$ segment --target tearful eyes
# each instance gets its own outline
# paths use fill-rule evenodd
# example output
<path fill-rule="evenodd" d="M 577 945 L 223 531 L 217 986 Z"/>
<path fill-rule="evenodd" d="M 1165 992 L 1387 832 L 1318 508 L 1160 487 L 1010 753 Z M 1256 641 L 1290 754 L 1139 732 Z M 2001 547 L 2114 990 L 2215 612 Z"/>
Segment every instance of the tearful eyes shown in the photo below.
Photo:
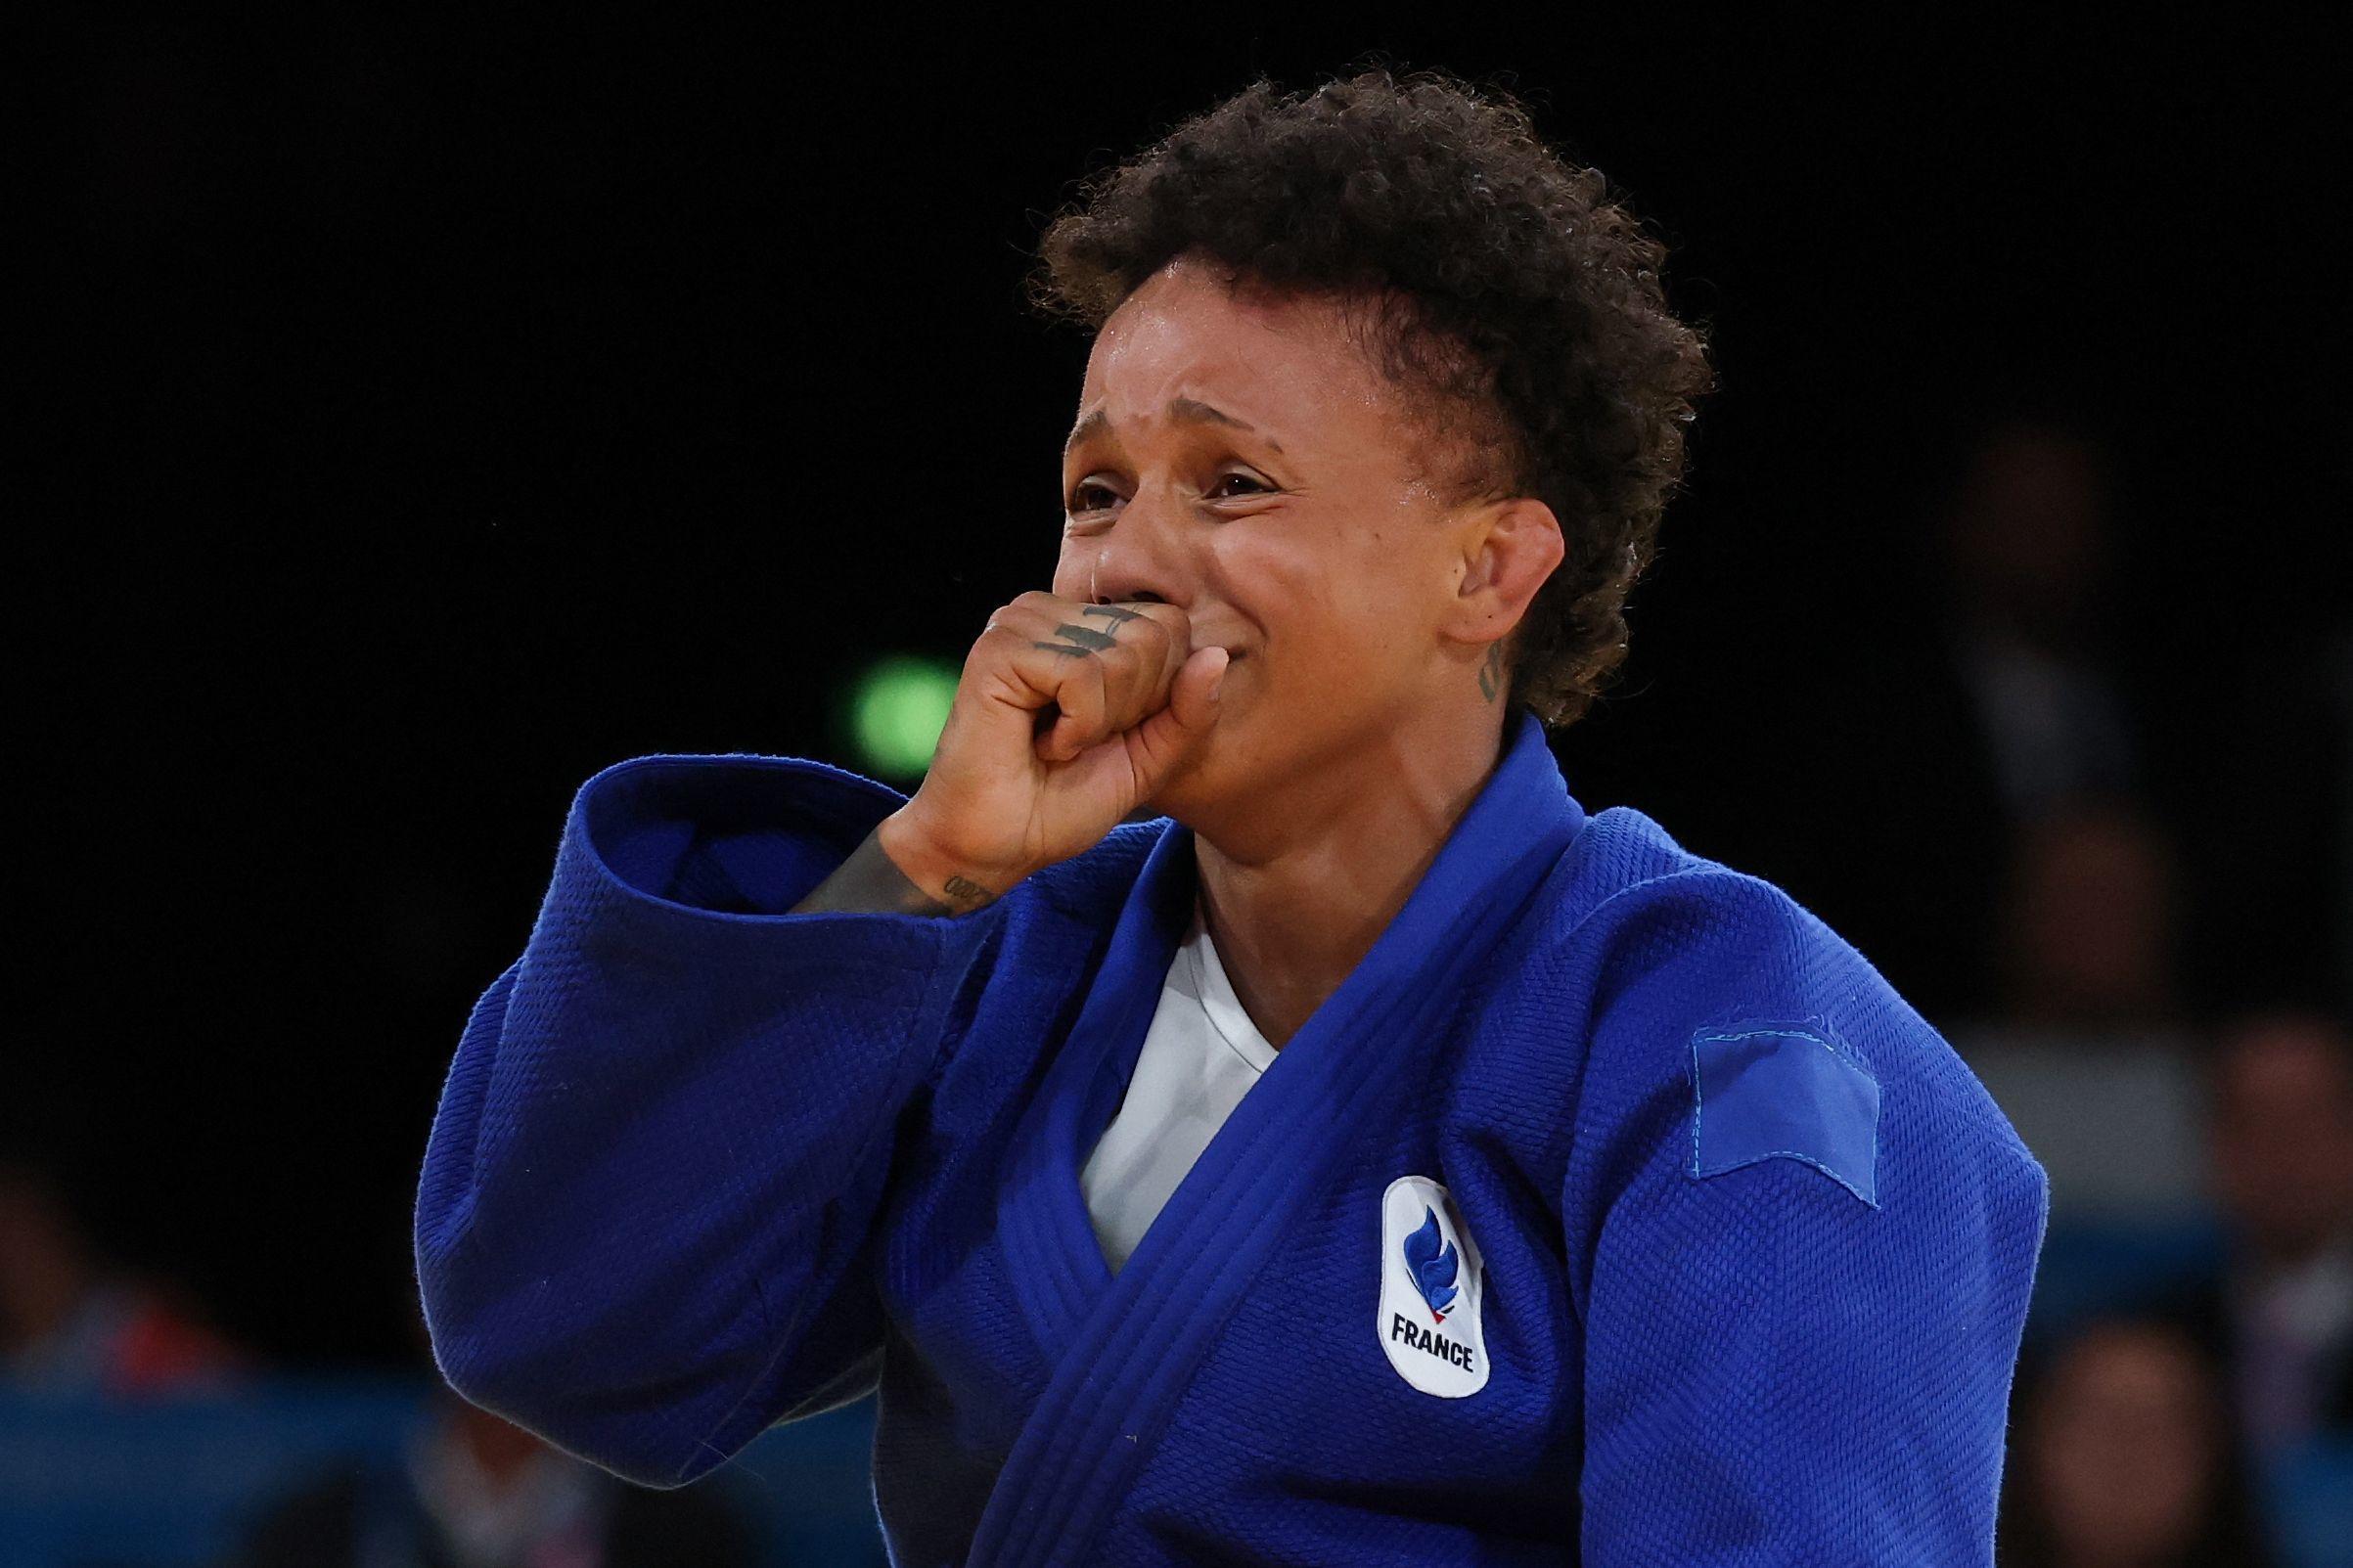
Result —
<path fill-rule="evenodd" d="M 1096 509 L 1087 503 L 1090 496 L 1111 497 L 1116 494 L 1107 486 L 1093 481 L 1086 481 L 1075 487 L 1067 499 L 1067 508 L 1072 514 Z M 1245 473 L 1233 472 L 1220 475 L 1204 494 L 1207 499 L 1226 499 L 1220 493 L 1226 484 L 1238 482 L 1258 493 L 1273 493 L 1273 488 Z"/>

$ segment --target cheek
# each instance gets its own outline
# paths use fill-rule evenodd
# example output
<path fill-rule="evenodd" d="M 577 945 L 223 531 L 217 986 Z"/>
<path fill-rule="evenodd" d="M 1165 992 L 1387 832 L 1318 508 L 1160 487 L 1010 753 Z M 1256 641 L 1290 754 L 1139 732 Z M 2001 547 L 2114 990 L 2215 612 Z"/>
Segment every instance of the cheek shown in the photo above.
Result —
<path fill-rule="evenodd" d="M 1288 527 L 1235 525 L 1220 538 L 1211 556 L 1215 591 L 1231 607 L 1263 661 L 1254 682 L 1288 707 L 1295 703 L 1302 723 L 1327 707 L 1336 717 L 1358 696 L 1371 698 L 1402 682 L 1419 657 L 1416 628 L 1426 611 L 1410 593 L 1410 565 L 1392 556 L 1403 535 L 1389 528 L 1354 537 L 1315 527 L 1302 516 L 1283 518 Z"/>
<path fill-rule="evenodd" d="M 1260 630 L 1263 666 L 1257 677 L 1266 693 L 1305 730 L 1351 724 L 1363 709 L 1383 706 L 1410 662 L 1411 635 L 1394 605 L 1318 572 L 1286 580 L 1262 579 L 1238 605 Z"/>
<path fill-rule="evenodd" d="M 1332 652 L 1339 619 L 1331 582 L 1318 562 L 1290 552 L 1259 547 L 1223 552 L 1219 564 L 1222 595 L 1254 636 L 1258 651 L 1268 662 L 1267 679 L 1281 679 L 1286 671 L 1315 666 Z"/>

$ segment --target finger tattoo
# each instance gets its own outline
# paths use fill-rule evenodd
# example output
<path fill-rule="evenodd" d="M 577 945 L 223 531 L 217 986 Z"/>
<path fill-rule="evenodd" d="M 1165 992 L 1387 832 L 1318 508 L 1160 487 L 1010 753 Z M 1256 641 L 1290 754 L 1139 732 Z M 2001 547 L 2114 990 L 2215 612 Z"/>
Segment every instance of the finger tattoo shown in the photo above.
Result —
<path fill-rule="evenodd" d="M 1117 646 L 1115 637 L 1089 627 L 1064 623 L 1056 628 L 1057 636 L 1067 639 L 1074 648 L 1065 649 L 1062 644 L 1038 643 L 1035 647 L 1080 652 L 1098 651 Z"/>
<path fill-rule="evenodd" d="M 1070 656 L 1083 656 L 1116 645 L 1115 634 L 1108 634 L 1089 627 L 1064 624 L 1057 627 L 1057 635 L 1070 639 L 1068 643 L 1032 642 L 1034 648 Z M 1107 618 L 1117 624 L 1144 618 L 1141 613 L 1116 605 L 1091 605 L 1080 607 L 1081 616 L 1095 615 Z"/>

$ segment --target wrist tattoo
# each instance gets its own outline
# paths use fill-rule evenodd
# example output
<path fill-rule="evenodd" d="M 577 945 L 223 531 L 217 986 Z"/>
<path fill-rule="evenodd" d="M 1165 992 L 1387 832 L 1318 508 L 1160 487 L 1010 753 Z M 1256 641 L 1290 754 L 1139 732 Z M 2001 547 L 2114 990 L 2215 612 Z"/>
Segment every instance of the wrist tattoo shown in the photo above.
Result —
<path fill-rule="evenodd" d="M 882 847 L 878 831 L 869 833 L 837 869 L 788 913 L 887 913 L 932 917 L 964 915 L 994 901 L 997 892 L 961 874 L 950 874 L 941 895 L 932 894 L 908 876 Z"/>
<path fill-rule="evenodd" d="M 943 891 L 946 899 L 956 913 L 963 913 L 992 901 L 997 895 L 994 891 L 959 874 L 950 874 Z"/>

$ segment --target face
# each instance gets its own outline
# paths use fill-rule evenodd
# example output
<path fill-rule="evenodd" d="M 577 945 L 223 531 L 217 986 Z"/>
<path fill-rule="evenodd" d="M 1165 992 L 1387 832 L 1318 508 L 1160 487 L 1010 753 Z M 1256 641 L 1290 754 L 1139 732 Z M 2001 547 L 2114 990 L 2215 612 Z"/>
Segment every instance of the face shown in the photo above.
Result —
<path fill-rule="evenodd" d="M 2017 844 L 2016 888 L 2009 924 L 2012 960 L 2040 1005 L 2070 1018 L 2101 1024 L 2141 1017 L 2161 1008 L 2174 936 L 2172 888 L 2162 842 L 2138 821 L 2102 810 L 2054 815 L 2021 831 Z"/>
<path fill-rule="evenodd" d="M 2170 1334 L 2119 1327 L 2086 1334 L 2055 1370 L 2048 1397 L 2026 1444 L 2026 1456 L 2061 1546 L 2089 1560 L 2163 1560 L 2184 1547 L 2208 1504 L 2217 1456 L 2210 1442 L 2212 1388 L 2192 1354 Z"/>
<path fill-rule="evenodd" d="M 1160 793 L 1154 808 L 1189 821 L 1187 811 L 1411 744 L 1412 717 L 1432 702 L 1474 693 L 1482 645 L 1454 636 L 1475 620 L 1464 607 L 1465 535 L 1416 467 L 1425 447 L 1393 389 L 1362 356 L 1334 304 L 1235 293 L 1214 263 L 1182 256 L 1136 291 L 1106 323 L 1093 346 L 1062 472 L 1067 516 L 1053 591 L 1083 601 L 1161 600 L 1188 611 L 1195 647 L 1218 645 L 1231 652 L 1216 729 L 1197 764 Z"/>
<path fill-rule="evenodd" d="M 2099 449 L 2061 432 L 2026 426 L 2003 431 L 1982 449 L 1965 485 L 1950 540 L 1961 574 L 1981 592 L 2029 619 L 2063 624 L 2097 583 L 2108 551 L 2108 483 Z"/>
<path fill-rule="evenodd" d="M 2353 1084 L 2323 1021 L 2289 1016 L 2257 1023 L 2225 1042 L 2218 1077 L 2209 1142 L 2220 1198 L 2236 1222 L 2263 1248 L 2292 1257 L 2302 1255 L 2353 1222 Z"/>

